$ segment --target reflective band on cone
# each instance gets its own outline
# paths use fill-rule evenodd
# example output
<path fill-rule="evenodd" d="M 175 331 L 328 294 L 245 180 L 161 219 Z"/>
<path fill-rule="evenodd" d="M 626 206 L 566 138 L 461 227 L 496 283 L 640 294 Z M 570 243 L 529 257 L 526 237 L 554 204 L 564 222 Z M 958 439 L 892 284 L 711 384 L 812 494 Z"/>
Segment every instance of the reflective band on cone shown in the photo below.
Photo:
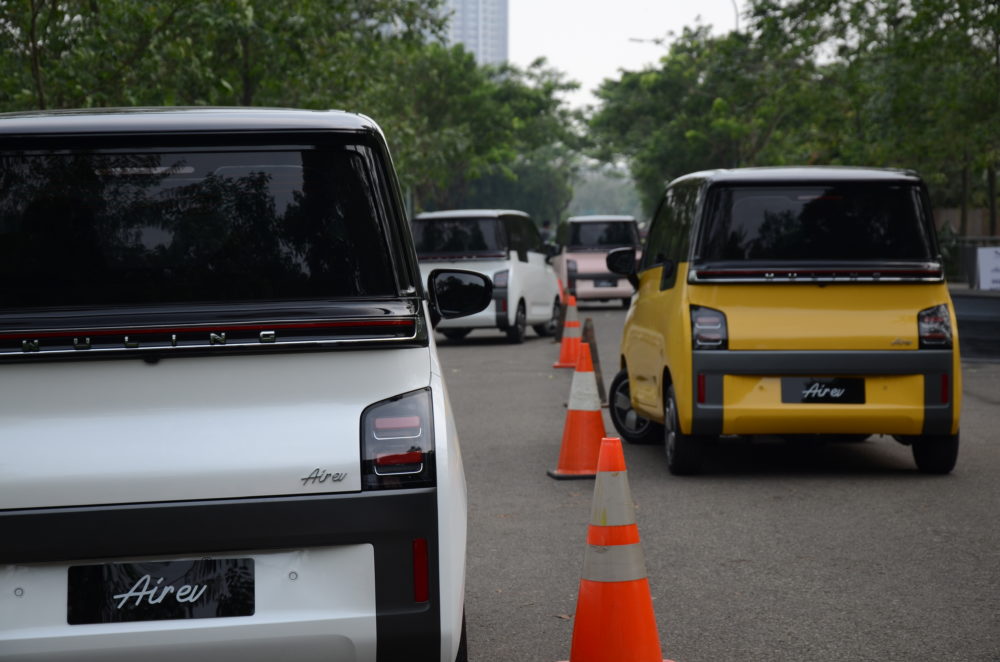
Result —
<path fill-rule="evenodd" d="M 643 554 L 630 493 L 620 438 L 604 438 L 601 442 L 588 539 L 575 617 L 569 662 L 668 662 L 662 655 Z"/>
<path fill-rule="evenodd" d="M 575 368 L 578 359 L 581 342 L 582 331 L 577 312 L 575 296 L 569 295 L 568 299 L 566 316 L 562 333 L 562 339 L 560 347 L 560 355 L 558 361 L 553 364 L 553 368 Z"/>
<path fill-rule="evenodd" d="M 596 476 L 601 440 L 606 433 L 589 347 L 585 342 L 580 347 L 580 352 L 572 382 L 563 435 L 558 467 L 547 472 L 549 476 L 557 479 L 592 478 Z"/>

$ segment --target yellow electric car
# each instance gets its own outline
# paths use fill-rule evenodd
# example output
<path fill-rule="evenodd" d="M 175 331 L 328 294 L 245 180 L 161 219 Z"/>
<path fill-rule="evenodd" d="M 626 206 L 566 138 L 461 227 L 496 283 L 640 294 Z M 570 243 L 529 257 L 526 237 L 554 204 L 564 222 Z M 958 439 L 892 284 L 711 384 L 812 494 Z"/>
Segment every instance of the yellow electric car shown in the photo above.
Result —
<path fill-rule="evenodd" d="M 825 435 L 832 439 L 859 439 L 882 433 L 910 446 L 919 471 L 942 474 L 952 471 L 958 455 L 961 375 L 954 309 L 946 285 L 925 186 L 914 172 L 859 168 L 791 167 L 738 169 L 693 173 L 669 183 L 655 215 L 638 265 L 632 248 L 617 249 L 607 256 L 609 270 L 629 278 L 637 290 L 624 326 L 619 371 L 610 386 L 611 418 L 622 437 L 633 443 L 665 442 L 668 470 L 677 475 L 698 472 L 704 444 L 723 435 Z"/>

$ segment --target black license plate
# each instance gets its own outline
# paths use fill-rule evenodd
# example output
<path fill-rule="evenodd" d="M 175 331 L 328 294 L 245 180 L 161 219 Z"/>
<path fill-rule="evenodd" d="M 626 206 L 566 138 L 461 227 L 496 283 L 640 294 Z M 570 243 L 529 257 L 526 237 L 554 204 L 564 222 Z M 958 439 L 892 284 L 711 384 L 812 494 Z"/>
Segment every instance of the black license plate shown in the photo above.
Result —
<path fill-rule="evenodd" d="M 782 402 L 788 404 L 808 404 L 812 403 L 835 404 L 865 404 L 865 380 L 861 378 L 810 378 L 786 377 L 781 379 Z"/>
<path fill-rule="evenodd" d="M 254 566 L 253 558 L 208 559 L 70 566 L 68 574 L 68 600 L 67 617 L 69 625 L 122 622 L 248 616 L 255 613 Z"/>
<path fill-rule="evenodd" d="M 617 279 L 594 279 L 594 287 L 617 287 L 618 283 Z"/>

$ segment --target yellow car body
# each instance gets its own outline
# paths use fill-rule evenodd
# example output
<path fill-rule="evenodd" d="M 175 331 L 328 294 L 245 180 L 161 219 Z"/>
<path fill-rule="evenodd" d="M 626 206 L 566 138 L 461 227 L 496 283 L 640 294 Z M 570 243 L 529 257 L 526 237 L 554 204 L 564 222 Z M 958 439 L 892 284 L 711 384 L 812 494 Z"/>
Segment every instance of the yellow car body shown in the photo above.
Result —
<path fill-rule="evenodd" d="M 646 243 L 645 258 L 631 277 L 638 290 L 625 322 L 621 348 L 621 367 L 627 375 L 631 404 L 638 415 L 668 428 L 689 444 L 724 435 L 891 435 L 906 443 L 915 443 L 914 456 L 942 439 L 957 441 L 961 403 L 961 375 L 955 314 L 936 249 L 921 181 L 907 172 L 856 169 L 784 168 L 697 173 L 670 184 Z M 767 186 L 768 204 L 779 205 L 776 191 L 791 191 L 804 208 L 826 199 L 807 190 L 848 191 L 854 186 L 889 186 L 900 200 L 914 199 L 919 215 L 927 214 L 919 233 L 929 237 L 926 259 L 832 260 L 714 260 L 706 258 L 713 190 L 729 188 L 745 198 Z M 927 460 L 921 468 L 940 474 L 952 469 L 947 458 L 941 461 Z M 692 218 L 675 223 L 673 235 L 664 240 L 664 225 L 688 210 Z M 938 443 L 928 453 L 945 453 Z M 676 423 L 670 421 L 673 397 Z M 840 204 L 834 193 L 826 197 Z M 674 213 L 662 208 L 674 204 Z"/>

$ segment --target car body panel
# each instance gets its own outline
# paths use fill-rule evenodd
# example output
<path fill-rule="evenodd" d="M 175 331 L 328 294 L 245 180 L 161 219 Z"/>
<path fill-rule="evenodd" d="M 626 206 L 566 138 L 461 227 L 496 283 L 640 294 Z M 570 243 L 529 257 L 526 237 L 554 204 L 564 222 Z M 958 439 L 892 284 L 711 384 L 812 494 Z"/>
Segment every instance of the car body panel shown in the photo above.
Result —
<path fill-rule="evenodd" d="M 70 662 L 83 661 L 174 660 L 180 657 L 202 657 L 210 650 L 220 659 L 269 661 L 293 656 L 297 660 L 374 660 L 376 632 L 374 552 L 369 544 L 271 552 L 237 552 L 209 558 L 245 557 L 254 559 L 255 612 L 252 616 L 186 620 L 184 629 L 178 629 L 175 621 L 147 621 L 68 626 L 66 622 L 67 564 L 0 565 L 0 621 L 14 636 L 5 636 L 0 647 L 0 659 L 39 659 Z M 14 596 L 20 588 L 21 599 Z"/>
<path fill-rule="evenodd" d="M 267 266 L 234 249 L 226 257 L 247 277 L 212 291 L 137 288 L 117 300 L 96 287 L 79 288 L 72 302 L 56 279 L 26 284 L 56 293 L 44 306 L 29 298 L 0 310 L 0 547 L 0 660 L 297 659 L 389 660 L 407 657 L 455 662 L 463 627 L 467 500 L 458 437 L 430 328 L 432 306 L 425 294 L 399 189 L 381 130 L 370 118 L 346 112 L 269 109 L 113 109 L 0 115 L 0 136 L 16 156 L 70 152 L 150 156 L 194 150 L 199 154 L 308 153 L 310 176 L 331 172 L 348 153 L 356 179 L 344 179 L 346 196 L 366 197 L 348 227 L 318 198 L 272 221 L 286 234 L 280 249 L 294 292 L 271 289 Z M 254 560 L 254 614 L 69 625 L 69 567 L 233 558 Z M 362 443 L 390 439 L 388 458 L 405 435 L 378 437 L 374 430 L 405 426 L 412 418 L 394 413 L 380 419 L 373 405 L 405 413 L 406 398 L 425 399 L 432 436 L 419 432 L 422 456 L 418 480 L 377 471 L 362 455 Z M 279 224 L 291 219 L 339 232 L 340 250 L 369 230 L 367 249 L 378 252 L 386 270 L 376 289 L 362 280 L 363 262 L 350 279 L 309 280 L 326 268 L 324 244 Z M 130 259 L 144 259 L 143 242 L 169 247 L 175 226 L 164 223 L 159 237 L 155 218 L 122 238 Z M 140 177 L 151 186 L 188 170 L 142 166 L 93 169 L 95 177 Z M 246 236 L 230 230 L 248 207 L 233 207 L 210 239 Z M 122 273 L 122 253 L 105 252 L 112 285 L 133 284 Z M 26 234 L 37 227 L 22 213 L 2 231 Z M 196 172 L 173 191 L 205 185 L 212 177 Z M 254 196 L 275 195 L 264 177 L 255 179 Z M 268 167 L 277 161 L 250 161 L 253 174 Z M 275 248 L 257 234 L 262 255 Z M 194 233 L 189 244 L 203 250 L 202 236 Z"/>
<path fill-rule="evenodd" d="M 575 247 L 565 244 L 571 234 L 571 225 L 579 224 L 616 223 L 632 225 L 635 241 L 633 245 L 641 256 L 638 226 L 633 216 L 617 215 L 587 215 L 570 217 L 560 229 L 562 248 L 560 253 L 551 261 L 561 281 L 580 301 L 589 300 L 629 299 L 635 290 L 628 280 L 610 272 L 605 263 L 608 252 L 614 248 L 620 248 L 624 244 L 615 244 L 604 247 Z M 568 268 L 571 261 L 576 265 L 575 273 Z"/>
<path fill-rule="evenodd" d="M 503 225 L 498 225 L 498 231 L 510 247 L 502 245 L 499 252 L 491 250 L 481 255 L 470 252 L 458 255 L 438 254 L 436 247 L 431 252 L 418 254 L 420 271 L 424 282 L 432 270 L 443 268 L 464 269 L 479 272 L 494 280 L 499 272 L 507 272 L 507 286 L 497 286 L 494 282 L 494 298 L 490 306 L 478 313 L 453 320 L 442 320 L 436 328 L 444 330 L 453 329 L 497 328 L 504 330 L 514 324 L 518 302 L 524 301 L 528 326 L 548 323 L 553 317 L 554 304 L 560 299 L 559 283 L 554 270 L 543 251 L 536 228 L 533 232 L 531 245 L 519 250 L 512 245 L 517 240 L 509 236 Z M 522 212 L 511 210 L 470 209 L 420 213 L 414 219 L 413 223 L 432 223 L 436 220 L 451 221 L 496 219 L 497 224 L 524 223 L 531 224 L 530 218 Z"/>
<path fill-rule="evenodd" d="M 621 363 L 628 371 L 632 407 L 644 417 L 662 423 L 667 386 L 673 385 L 677 401 L 680 432 L 696 435 L 815 434 L 884 434 L 908 437 L 958 434 L 961 407 L 961 369 L 955 312 L 943 277 L 880 277 L 879 271 L 859 282 L 856 276 L 798 279 L 791 273 L 774 282 L 706 282 L 698 279 L 686 248 L 678 257 L 639 269 L 637 293 L 627 316 L 621 346 Z M 697 235 L 708 181 L 745 186 L 778 182 L 854 181 L 892 182 L 915 187 L 920 180 L 905 173 L 848 169 L 785 168 L 693 174 L 675 181 L 670 187 L 687 187 L 692 194 L 687 209 L 696 221 L 690 229 L 692 246 Z M 783 378 L 790 383 L 805 380 L 855 380 L 853 388 L 863 389 L 863 403 L 795 401 L 782 397 Z M 726 343 L 721 349 L 693 349 L 691 306 L 711 308 L 725 314 Z M 943 304 L 950 314 L 951 343 L 945 348 L 922 348 L 918 332 L 918 313 Z M 761 281 L 771 281 L 776 270 L 761 269 Z M 740 265 L 735 261 L 725 267 L 739 271 Z M 649 237 L 656 239 L 655 221 Z"/>
<path fill-rule="evenodd" d="M 360 413 L 370 404 L 429 385 L 429 358 L 424 348 L 250 356 L 171 358 L 152 365 L 138 361 L 105 361 L 5 366 L 0 389 L 0 417 L 4 422 L 4 441 L 18 448 L 18 463 L 0 463 L 0 503 L 5 508 L 57 507 L 131 502 L 140 493 L 149 501 L 161 501 L 360 491 Z M 315 468 L 339 478 L 321 481 L 307 479 Z M 191 388 L 193 378 L 200 388 Z"/>

